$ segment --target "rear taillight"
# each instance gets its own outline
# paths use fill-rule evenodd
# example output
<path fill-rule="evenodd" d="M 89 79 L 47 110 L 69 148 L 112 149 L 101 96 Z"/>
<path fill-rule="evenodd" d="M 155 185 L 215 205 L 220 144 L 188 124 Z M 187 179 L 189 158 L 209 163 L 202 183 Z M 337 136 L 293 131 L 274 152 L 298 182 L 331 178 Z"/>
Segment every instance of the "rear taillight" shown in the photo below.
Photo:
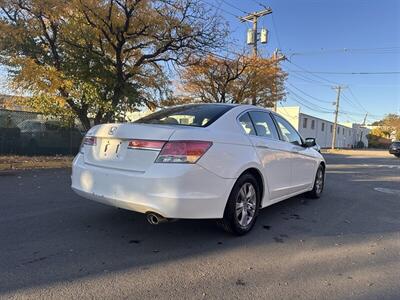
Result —
<path fill-rule="evenodd" d="M 96 137 L 90 136 L 85 136 L 83 142 L 84 145 L 93 146 L 97 145 L 96 144 Z"/>
<path fill-rule="evenodd" d="M 157 150 L 157 151 L 161 150 L 164 145 L 166 142 L 165 141 L 149 140 L 144 140 L 137 139 L 129 141 L 128 145 L 128 149 L 132 149 L 149 150 Z"/>
<path fill-rule="evenodd" d="M 90 136 L 85 136 L 82 140 L 79 151 L 82 155 L 84 153 L 83 148 L 84 145 L 93 146 L 95 146 L 97 141 L 96 142 L 96 137 Z"/>
<path fill-rule="evenodd" d="M 164 145 L 155 162 L 160 163 L 196 163 L 205 153 L 211 146 L 213 142 L 205 141 L 169 141 Z"/>

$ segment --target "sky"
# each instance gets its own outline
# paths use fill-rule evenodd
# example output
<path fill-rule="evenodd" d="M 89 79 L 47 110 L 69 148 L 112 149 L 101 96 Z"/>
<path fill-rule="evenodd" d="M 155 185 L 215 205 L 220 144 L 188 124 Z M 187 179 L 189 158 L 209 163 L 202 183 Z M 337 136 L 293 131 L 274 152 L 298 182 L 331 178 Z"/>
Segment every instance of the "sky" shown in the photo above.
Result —
<path fill-rule="evenodd" d="M 302 111 L 332 121 L 336 91 L 333 87 L 339 84 L 344 86 L 340 103 L 339 122 L 362 122 L 365 114 L 370 113 L 367 122 L 372 122 L 389 113 L 400 113 L 400 0 L 383 0 L 379 1 L 361 0 L 278 0 L 261 1 L 255 0 L 201 0 L 202 2 L 211 4 L 214 9 L 220 8 L 219 12 L 227 21 L 231 31 L 229 51 L 238 51 L 245 47 L 246 30 L 251 27 L 251 23 L 240 23 L 237 17 L 262 9 L 261 4 L 272 8 L 273 13 L 259 19 L 259 28 L 263 27 L 269 29 L 269 40 L 267 44 L 258 44 L 262 56 L 269 56 L 276 47 L 291 61 L 282 63 L 283 69 L 288 72 L 287 93 L 286 101 L 279 105 L 288 106 L 300 105 Z M 329 72 L 346 73 L 369 72 L 397 72 L 397 74 L 343 74 L 309 73 L 310 72 Z"/>
<path fill-rule="evenodd" d="M 281 64 L 283 68 L 289 75 L 286 85 L 287 97 L 280 105 L 287 106 L 300 105 L 303 112 L 333 121 L 334 103 L 337 91 L 331 88 L 339 84 L 344 86 L 340 103 L 339 122 L 361 122 L 368 111 L 367 124 L 379 119 L 389 113 L 400 113 L 400 0 L 271 0 L 267 1 L 257 0 L 197 0 L 220 14 L 227 23 L 231 34 L 227 39 L 227 52 L 238 52 L 248 47 L 245 41 L 247 29 L 251 27 L 251 23 L 241 23 L 237 17 L 262 9 L 261 4 L 272 8 L 273 13 L 259 19 L 259 30 L 263 27 L 269 29 L 269 40 L 267 44 L 259 44 L 260 55 L 267 57 L 277 48 L 289 59 Z M 6 73 L 0 65 L 0 92 L 5 91 Z M 386 74 L 330 74 L 333 73 L 382 72 Z M 397 72 L 392 75 L 386 72 Z"/>

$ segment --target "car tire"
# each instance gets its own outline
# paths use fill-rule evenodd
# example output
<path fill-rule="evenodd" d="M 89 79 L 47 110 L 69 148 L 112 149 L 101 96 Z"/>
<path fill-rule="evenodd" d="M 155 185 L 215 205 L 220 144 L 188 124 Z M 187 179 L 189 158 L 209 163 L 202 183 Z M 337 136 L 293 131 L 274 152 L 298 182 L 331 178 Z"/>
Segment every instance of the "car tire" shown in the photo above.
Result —
<path fill-rule="evenodd" d="M 249 232 L 255 224 L 259 210 L 261 198 L 260 192 L 260 188 L 257 181 L 254 176 L 248 173 L 245 173 L 237 180 L 231 192 L 226 205 L 223 218 L 219 222 L 225 231 L 238 235 L 243 235 Z"/>
<path fill-rule="evenodd" d="M 321 163 L 318 168 L 316 174 L 314 182 L 313 189 L 307 193 L 307 196 L 315 199 L 320 198 L 321 195 L 323 191 L 325 182 L 325 169 L 323 165 Z"/>

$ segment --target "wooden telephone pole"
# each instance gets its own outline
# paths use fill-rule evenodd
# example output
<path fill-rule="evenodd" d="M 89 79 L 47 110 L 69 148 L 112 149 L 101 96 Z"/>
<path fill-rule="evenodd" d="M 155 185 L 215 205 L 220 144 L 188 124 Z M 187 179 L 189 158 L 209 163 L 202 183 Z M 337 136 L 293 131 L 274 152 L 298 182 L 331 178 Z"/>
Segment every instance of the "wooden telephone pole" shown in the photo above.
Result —
<path fill-rule="evenodd" d="M 258 35 L 258 20 L 259 18 L 267 15 L 272 13 L 272 9 L 268 7 L 263 10 L 256 12 L 254 12 L 245 16 L 239 18 L 239 19 L 242 23 L 245 22 L 251 22 L 253 26 L 251 30 L 249 29 L 247 36 L 247 44 L 251 44 L 253 47 L 253 56 L 258 57 L 257 44 L 259 40 Z M 263 29 L 261 33 L 260 40 L 261 43 L 267 43 L 267 33 L 266 29 Z M 255 90 L 252 97 L 252 99 L 251 104 L 256 105 L 257 101 L 257 96 Z M 257 76 L 258 75 L 254 72 L 253 76 Z"/>
<path fill-rule="evenodd" d="M 258 35 L 258 20 L 259 18 L 267 15 L 272 13 L 272 9 L 268 7 L 263 10 L 256 12 L 254 12 L 246 16 L 238 18 L 242 22 L 250 22 L 253 24 L 252 31 L 252 37 L 249 41 L 249 35 L 246 43 L 254 45 L 253 46 L 253 55 L 256 56 L 258 55 L 257 49 Z M 266 34 L 266 30 L 265 33 L 265 40 L 264 37 L 261 37 L 261 43 L 267 43 Z"/>
<path fill-rule="evenodd" d="M 339 110 L 339 106 L 341 90 L 346 87 L 338 85 L 340 86 L 337 86 L 332 88 L 337 90 L 337 97 L 335 105 L 336 105 L 335 113 L 335 117 L 333 131 L 332 142 L 331 149 L 335 149 L 336 145 L 337 135 L 337 125 Z"/>

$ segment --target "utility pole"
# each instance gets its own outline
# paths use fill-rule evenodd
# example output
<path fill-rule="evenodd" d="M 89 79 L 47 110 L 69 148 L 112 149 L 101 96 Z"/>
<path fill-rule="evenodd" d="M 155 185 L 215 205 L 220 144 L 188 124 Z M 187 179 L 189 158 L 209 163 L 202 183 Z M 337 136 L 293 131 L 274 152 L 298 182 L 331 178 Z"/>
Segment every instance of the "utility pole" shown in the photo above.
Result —
<path fill-rule="evenodd" d="M 258 55 L 257 46 L 258 40 L 258 18 L 265 16 L 272 13 L 272 9 L 268 7 L 263 10 L 256 12 L 254 12 L 243 17 L 239 17 L 239 19 L 242 23 L 245 22 L 251 22 L 253 26 L 252 25 L 252 29 L 249 29 L 247 35 L 247 44 L 249 44 L 253 45 L 253 56 L 255 59 Z M 267 30 L 263 29 L 261 33 L 260 40 L 261 43 L 267 43 Z M 256 105 L 257 100 L 257 96 L 254 88 L 253 87 L 254 90 L 252 98 L 252 103 L 250 104 Z M 258 75 L 254 72 L 253 76 L 255 77 Z"/>
<path fill-rule="evenodd" d="M 366 125 L 366 121 L 368 116 L 368 112 L 367 112 L 363 120 L 362 126 L 365 126 Z"/>
<path fill-rule="evenodd" d="M 331 149 L 335 149 L 337 136 L 337 125 L 339 110 L 339 106 L 341 90 L 346 87 L 340 85 L 333 88 L 337 90 L 336 109 L 335 110 L 335 118 L 333 132 Z"/>
<path fill-rule="evenodd" d="M 280 61 L 285 60 L 286 60 L 286 56 L 281 53 L 278 49 L 275 49 L 275 50 L 272 57 L 275 64 L 278 64 Z M 277 112 L 277 109 L 278 101 L 274 101 L 273 105 L 273 111 Z M 274 92 L 276 93 L 276 89 L 273 90 L 275 90 Z"/>
<path fill-rule="evenodd" d="M 248 16 L 240 17 L 239 19 L 242 23 L 245 22 L 251 22 L 253 25 L 251 32 L 249 31 L 247 39 L 247 43 L 253 45 L 253 56 L 257 57 L 258 53 L 257 51 L 258 33 L 258 18 L 259 18 L 272 13 L 272 9 L 268 7 L 263 10 L 246 15 Z M 263 43 L 267 43 L 267 32 L 268 31 L 264 30 L 261 33 L 261 37 L 260 42 Z"/>

